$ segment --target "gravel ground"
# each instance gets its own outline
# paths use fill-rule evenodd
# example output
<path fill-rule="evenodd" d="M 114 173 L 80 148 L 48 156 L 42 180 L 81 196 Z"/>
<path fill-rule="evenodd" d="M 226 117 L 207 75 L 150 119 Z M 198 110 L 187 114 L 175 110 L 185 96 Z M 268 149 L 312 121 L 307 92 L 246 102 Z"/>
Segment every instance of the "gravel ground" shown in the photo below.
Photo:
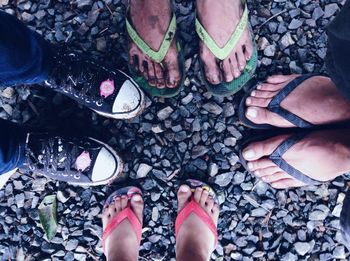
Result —
<path fill-rule="evenodd" d="M 17 173 L 0 192 L 0 260 L 104 260 L 101 244 L 102 226 L 99 216 L 105 199 L 115 189 L 126 184 L 136 184 L 144 190 L 146 203 L 143 239 L 141 247 L 141 260 L 174 260 L 174 222 L 176 215 L 176 190 L 181 181 L 189 177 L 199 178 L 209 182 L 217 192 L 222 210 L 219 222 L 219 246 L 212 256 L 212 260 L 324 260 L 349 259 L 349 252 L 343 244 L 339 228 L 339 217 L 347 181 L 341 176 L 331 183 L 315 187 L 277 191 L 265 184 L 256 182 L 255 178 L 246 172 L 238 161 L 237 142 L 247 130 L 238 123 L 236 110 L 242 93 L 225 99 L 213 97 L 205 91 L 200 74 L 197 51 L 198 40 L 194 32 L 194 1 L 176 1 L 176 7 L 181 37 L 185 44 L 187 75 L 186 88 L 178 97 L 171 99 L 150 99 L 145 114 L 131 121 L 114 121 L 102 118 L 61 96 L 36 86 L 29 87 L 7 88 L 1 92 L 0 117 L 40 129 L 51 129 L 58 125 L 68 130 L 84 130 L 106 141 L 120 152 L 126 162 L 125 179 L 108 187 L 82 188 L 54 182 L 40 176 L 31 176 Z M 258 42 L 260 63 L 257 73 L 258 80 L 274 73 L 300 73 L 323 72 L 327 38 L 325 28 L 338 12 L 344 1 L 318 0 L 288 0 L 260 1 L 248 1 L 251 12 L 251 22 Z M 67 43 L 74 49 L 80 50 L 106 63 L 124 69 L 127 58 L 127 42 L 124 19 L 126 1 L 112 0 L 99 1 L 87 0 L 49 0 L 27 1 L 0 0 L 1 9 L 15 15 L 50 41 L 56 43 Z M 37 208 L 43 197 L 57 193 L 59 231 L 52 241 L 48 242 L 39 224 Z"/>

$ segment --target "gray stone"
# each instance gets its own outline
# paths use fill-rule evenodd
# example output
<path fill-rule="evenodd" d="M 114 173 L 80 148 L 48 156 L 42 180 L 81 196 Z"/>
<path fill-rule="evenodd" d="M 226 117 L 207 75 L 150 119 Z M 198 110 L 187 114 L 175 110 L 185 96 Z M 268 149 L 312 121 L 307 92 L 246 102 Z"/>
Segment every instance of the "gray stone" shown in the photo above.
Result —
<path fill-rule="evenodd" d="M 168 106 L 164 108 L 157 113 L 157 117 L 161 120 L 165 120 L 166 119 L 172 114 L 174 110 L 169 106 Z"/>
<path fill-rule="evenodd" d="M 298 19 L 292 19 L 292 20 L 289 25 L 288 28 L 288 29 L 293 30 L 297 29 L 302 26 L 303 22 L 302 20 Z"/>
<path fill-rule="evenodd" d="M 310 243 L 302 242 L 296 242 L 294 245 L 294 247 L 296 251 L 299 255 L 303 256 L 308 253 L 311 249 L 311 247 Z"/>
<path fill-rule="evenodd" d="M 205 110 L 216 115 L 220 115 L 222 113 L 223 109 L 218 105 L 214 102 L 209 102 L 205 104 L 204 103 L 203 107 Z"/>
<path fill-rule="evenodd" d="M 328 18 L 332 16 L 339 10 L 339 5 L 338 7 L 337 3 L 331 3 L 333 4 L 329 4 L 325 6 L 324 17 L 324 18 Z"/>
<path fill-rule="evenodd" d="M 152 166 L 147 165 L 149 164 L 141 163 L 139 166 L 138 170 L 137 171 L 137 178 L 142 178 L 146 177 L 151 170 L 152 170 Z"/>
<path fill-rule="evenodd" d="M 264 55 L 269 57 L 273 57 L 275 55 L 276 49 L 275 45 L 271 45 L 267 46 L 264 50 Z"/>
<path fill-rule="evenodd" d="M 218 175 L 215 177 L 215 181 L 214 182 L 218 185 L 223 187 L 227 186 L 231 182 L 234 175 L 234 173 L 230 172 L 226 172 L 228 173 L 225 173 Z"/>
<path fill-rule="evenodd" d="M 282 49 L 284 49 L 290 46 L 295 44 L 295 42 L 292 37 L 290 33 L 288 32 L 284 35 L 283 36 L 280 41 Z"/>

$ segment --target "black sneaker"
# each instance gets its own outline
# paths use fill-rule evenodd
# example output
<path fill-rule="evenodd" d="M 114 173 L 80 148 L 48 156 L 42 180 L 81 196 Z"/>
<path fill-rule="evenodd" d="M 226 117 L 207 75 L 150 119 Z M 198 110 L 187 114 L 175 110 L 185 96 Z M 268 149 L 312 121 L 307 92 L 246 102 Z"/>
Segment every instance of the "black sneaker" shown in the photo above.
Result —
<path fill-rule="evenodd" d="M 64 181 L 74 185 L 85 185 L 92 186 L 109 184 L 117 178 L 122 177 L 123 165 L 122 161 L 118 154 L 108 145 L 100 141 L 89 137 L 81 138 L 67 138 L 56 136 L 50 136 L 47 134 L 33 134 L 29 133 L 27 137 L 26 146 L 26 156 L 27 160 L 24 166 L 24 170 L 28 170 L 32 172 L 38 173 L 55 180 Z"/>
<path fill-rule="evenodd" d="M 83 55 L 61 49 L 57 53 L 54 57 L 54 67 L 49 75 L 49 78 L 44 85 L 67 96 L 81 104 L 93 110 L 100 115 L 116 119 L 129 119 L 138 115 L 143 112 L 145 101 L 143 92 L 130 76 L 119 70 L 113 70 L 91 60 Z"/>

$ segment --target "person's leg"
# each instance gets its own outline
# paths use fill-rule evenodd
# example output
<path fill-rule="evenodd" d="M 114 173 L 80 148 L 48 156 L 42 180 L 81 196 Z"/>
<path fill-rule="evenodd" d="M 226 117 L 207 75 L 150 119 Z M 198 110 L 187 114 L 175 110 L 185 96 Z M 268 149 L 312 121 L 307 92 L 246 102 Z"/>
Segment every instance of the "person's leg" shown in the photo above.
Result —
<path fill-rule="evenodd" d="M 25 160 L 26 132 L 19 127 L 9 122 L 0 119 L 0 134 L 1 132 L 0 139 L 0 175 L 7 173 L 23 165 Z"/>
<path fill-rule="evenodd" d="M 328 42 L 328 51 L 326 59 L 326 64 L 327 70 L 330 76 L 340 92 L 350 101 L 350 64 L 349 60 L 350 54 L 350 11 L 350 1 L 348 0 L 342 8 L 340 12 L 327 28 Z"/>
<path fill-rule="evenodd" d="M 0 11 L 0 87 L 22 84 L 31 84 L 40 83 L 47 79 L 53 63 L 53 52 L 50 44 L 43 39 L 40 35 L 26 27 L 23 23 L 14 17 L 4 12 Z"/>
<path fill-rule="evenodd" d="M 130 222 L 128 219 L 124 219 L 107 237 L 104 242 L 104 253 L 108 261 L 138 261 L 140 243 Z M 141 224 L 143 220 L 143 211 L 144 205 L 142 197 L 138 194 L 134 194 L 129 200 L 127 195 L 117 196 L 108 206 L 104 208 L 102 215 L 102 220 L 104 232 L 106 229 L 118 214 L 127 208 L 129 203 L 131 209 L 138 219 Z"/>
<path fill-rule="evenodd" d="M 176 256 L 178 261 L 208 261 L 215 247 L 215 238 L 212 231 L 209 228 L 199 217 L 194 214 L 190 214 L 182 224 L 177 235 L 176 250 Z M 213 198 L 209 195 L 208 191 L 199 187 L 192 193 L 191 188 L 187 185 L 182 185 L 179 189 L 177 196 L 178 198 L 178 214 L 189 203 L 193 194 L 193 198 L 213 221 L 215 225 L 217 225 L 219 214 L 219 206 L 215 203 Z"/>
<path fill-rule="evenodd" d="M 118 119 L 127 119 L 132 118 L 138 115 L 143 111 L 145 101 L 143 93 L 130 77 L 125 72 L 110 68 L 78 53 L 69 51 L 65 46 L 57 46 L 53 47 L 38 34 L 30 30 L 21 22 L 15 17 L 0 11 L 0 88 L 12 85 L 42 83 L 42 85 L 55 91 L 63 94 L 83 105 L 106 117 Z"/>

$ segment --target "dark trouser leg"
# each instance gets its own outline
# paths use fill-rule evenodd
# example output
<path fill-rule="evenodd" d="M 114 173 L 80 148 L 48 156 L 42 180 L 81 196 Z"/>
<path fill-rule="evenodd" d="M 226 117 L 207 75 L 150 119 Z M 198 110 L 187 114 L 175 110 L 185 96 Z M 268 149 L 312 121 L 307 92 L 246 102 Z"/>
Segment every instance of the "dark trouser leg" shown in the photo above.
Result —
<path fill-rule="evenodd" d="M 329 74 L 333 81 L 336 85 L 339 90 L 344 96 L 350 100 L 350 0 L 348 0 L 336 18 L 332 21 L 327 30 L 328 36 L 328 51 L 326 59 L 326 66 Z"/>
<path fill-rule="evenodd" d="M 0 119 L 0 175 L 1 175 L 19 167 L 22 166 L 25 160 L 25 148 L 26 134 L 23 130 L 11 123 Z"/>
<path fill-rule="evenodd" d="M 0 87 L 22 84 L 33 84 L 42 82 L 46 80 L 51 69 L 53 56 L 53 52 L 50 44 L 43 39 L 40 35 L 32 31 L 13 16 L 0 11 Z"/>

